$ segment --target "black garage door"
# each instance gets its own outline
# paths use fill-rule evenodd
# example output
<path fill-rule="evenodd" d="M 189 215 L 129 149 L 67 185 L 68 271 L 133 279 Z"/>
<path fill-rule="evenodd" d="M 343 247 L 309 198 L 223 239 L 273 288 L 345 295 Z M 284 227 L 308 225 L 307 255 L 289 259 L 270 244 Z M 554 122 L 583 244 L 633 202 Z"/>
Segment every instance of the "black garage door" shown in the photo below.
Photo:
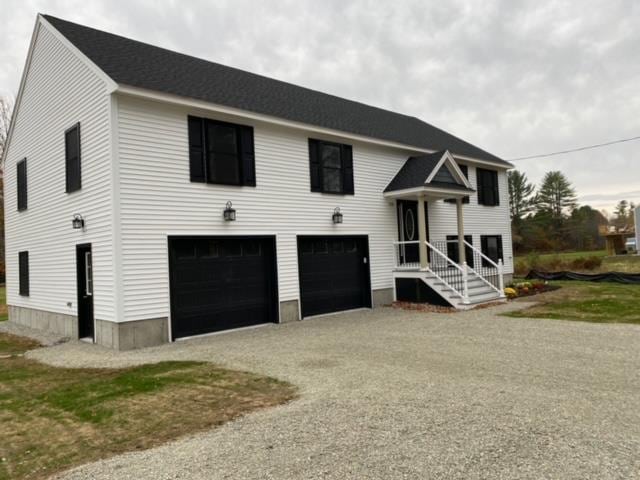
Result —
<path fill-rule="evenodd" d="M 173 237 L 169 239 L 171 293 L 171 313 L 172 335 L 176 338 L 277 321 L 277 306 L 275 252 L 275 239 L 271 237 Z"/>
<path fill-rule="evenodd" d="M 298 237 L 298 250 L 302 313 L 302 317 L 371 306 L 371 297 L 369 277 L 368 238 L 361 236 L 353 237 L 331 236 L 325 237 Z"/>

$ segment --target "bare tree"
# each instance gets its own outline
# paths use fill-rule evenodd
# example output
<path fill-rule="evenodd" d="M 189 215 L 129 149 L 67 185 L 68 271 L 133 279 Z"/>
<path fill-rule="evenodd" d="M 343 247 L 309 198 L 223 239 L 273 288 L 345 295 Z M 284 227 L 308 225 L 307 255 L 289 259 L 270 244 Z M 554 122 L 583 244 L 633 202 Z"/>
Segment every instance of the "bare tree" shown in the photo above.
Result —
<path fill-rule="evenodd" d="M 10 124 L 12 111 L 12 107 L 13 103 L 10 98 L 0 97 L 0 157 L 2 157 L 5 148 Z"/>
<path fill-rule="evenodd" d="M 2 158 L 6 147 L 13 108 L 13 101 L 7 97 L 0 97 L 0 158 Z M 4 236 L 4 165 L 0 163 L 0 279 L 4 282 L 5 270 L 5 259 Z"/>

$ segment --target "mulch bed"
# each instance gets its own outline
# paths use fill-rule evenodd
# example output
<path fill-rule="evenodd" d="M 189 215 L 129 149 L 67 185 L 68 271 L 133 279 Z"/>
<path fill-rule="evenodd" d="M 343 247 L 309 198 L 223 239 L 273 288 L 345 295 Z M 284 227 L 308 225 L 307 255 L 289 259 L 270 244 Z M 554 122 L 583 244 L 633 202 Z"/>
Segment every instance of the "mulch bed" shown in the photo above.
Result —
<path fill-rule="evenodd" d="M 529 288 L 527 293 L 520 289 L 516 289 L 519 295 L 513 299 L 515 299 L 533 296 L 543 293 L 549 292 L 557 290 L 561 288 L 560 286 L 556 285 L 545 284 L 545 285 L 535 288 Z"/>

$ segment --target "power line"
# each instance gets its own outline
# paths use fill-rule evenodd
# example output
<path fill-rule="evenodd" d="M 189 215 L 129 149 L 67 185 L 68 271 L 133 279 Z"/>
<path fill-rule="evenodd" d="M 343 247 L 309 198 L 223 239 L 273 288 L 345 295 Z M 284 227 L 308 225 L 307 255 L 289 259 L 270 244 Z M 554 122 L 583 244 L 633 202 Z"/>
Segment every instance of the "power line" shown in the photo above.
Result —
<path fill-rule="evenodd" d="M 571 149 L 553 152 L 544 154 L 540 154 L 522 157 L 512 158 L 507 161 L 519 161 L 538 158 L 548 157 L 571 153 L 592 149 L 599 148 L 607 146 L 631 141 L 640 140 L 640 136 L 637 136 L 629 138 L 621 139 L 603 143 L 597 144 Z"/>

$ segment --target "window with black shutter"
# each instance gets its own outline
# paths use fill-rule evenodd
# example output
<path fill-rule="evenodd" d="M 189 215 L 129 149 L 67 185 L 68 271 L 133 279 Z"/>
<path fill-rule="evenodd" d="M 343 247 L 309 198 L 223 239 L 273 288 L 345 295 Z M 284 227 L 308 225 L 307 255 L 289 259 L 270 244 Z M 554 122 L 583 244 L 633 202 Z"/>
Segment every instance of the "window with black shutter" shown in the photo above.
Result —
<path fill-rule="evenodd" d="M 197 182 L 217 184 L 256 186 L 253 127 L 189 116 L 188 121 L 189 149 L 190 181 Z"/>
<path fill-rule="evenodd" d="M 501 235 L 481 235 L 481 249 L 482 253 L 490 259 L 497 264 L 501 258 L 503 261 L 503 256 L 502 239 Z M 482 260 L 483 267 L 491 267 L 492 265 L 484 259 Z"/>
<path fill-rule="evenodd" d="M 316 192 L 340 194 L 354 194 L 353 163 L 353 154 L 351 145 L 341 144 L 313 139 L 309 139 L 310 177 L 311 191 Z"/>
<path fill-rule="evenodd" d="M 477 181 L 477 185 L 478 203 L 487 206 L 495 206 L 499 205 L 498 175 L 497 171 L 478 168 L 476 171 Z"/>
<path fill-rule="evenodd" d="M 27 162 L 26 158 L 17 163 L 17 209 L 20 211 L 26 210 L 28 202 L 27 201 Z"/>
<path fill-rule="evenodd" d="M 29 296 L 29 256 L 27 251 L 19 252 L 19 294 L 22 296 Z"/>
<path fill-rule="evenodd" d="M 468 181 L 468 167 L 469 166 L 465 165 L 458 164 L 458 166 L 464 175 L 467 179 Z M 463 197 L 462 202 L 464 204 L 468 204 L 470 200 L 470 196 L 467 196 Z M 451 198 L 443 200 L 448 203 L 456 203 L 456 199 L 454 198 Z"/>
<path fill-rule="evenodd" d="M 65 132 L 65 154 L 66 176 L 66 192 L 70 193 L 81 189 L 81 161 L 80 138 L 80 124 L 78 123 Z"/>

